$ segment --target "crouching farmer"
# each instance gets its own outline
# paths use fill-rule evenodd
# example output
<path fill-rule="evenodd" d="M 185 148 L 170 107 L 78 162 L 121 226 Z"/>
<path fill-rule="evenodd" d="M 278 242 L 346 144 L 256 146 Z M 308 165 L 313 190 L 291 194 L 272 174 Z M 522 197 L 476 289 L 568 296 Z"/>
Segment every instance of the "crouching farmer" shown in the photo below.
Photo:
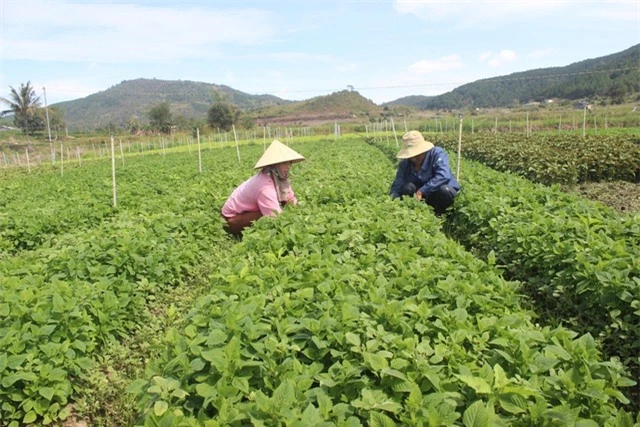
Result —
<path fill-rule="evenodd" d="M 434 146 L 431 142 L 425 140 L 421 133 L 415 130 L 405 133 L 402 139 L 402 147 L 397 156 L 401 160 L 399 164 L 395 179 L 392 184 L 390 194 L 394 199 L 404 196 L 411 196 L 433 207 L 435 214 L 439 216 L 453 203 L 456 196 L 460 190 L 460 185 L 451 173 L 448 156 L 442 148 Z"/>

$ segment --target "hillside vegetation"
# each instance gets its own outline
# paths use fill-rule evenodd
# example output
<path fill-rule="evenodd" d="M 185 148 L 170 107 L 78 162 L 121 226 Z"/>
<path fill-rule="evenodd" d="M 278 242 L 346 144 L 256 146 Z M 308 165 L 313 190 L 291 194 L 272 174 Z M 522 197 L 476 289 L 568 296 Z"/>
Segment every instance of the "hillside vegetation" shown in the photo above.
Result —
<path fill-rule="evenodd" d="M 470 107 L 503 107 L 514 106 L 532 101 L 540 101 L 550 98 L 557 98 L 570 100 L 608 98 L 615 103 L 620 103 L 629 98 L 637 98 L 640 90 L 640 43 L 622 52 L 598 58 L 585 60 L 562 67 L 556 67 L 533 70 L 478 81 L 461 86 L 448 93 L 433 97 L 419 96 L 405 97 L 389 103 L 389 105 L 408 105 L 422 110 L 435 109 L 450 109 Z"/>
<path fill-rule="evenodd" d="M 78 100 L 64 102 L 52 105 L 64 111 L 66 124 L 70 129 L 89 130 L 104 127 L 110 124 L 121 127 L 126 127 L 127 122 L 134 118 L 143 123 L 147 121 L 147 114 L 152 107 L 162 102 L 169 103 L 172 113 L 190 119 L 204 119 L 210 106 L 219 101 L 228 102 L 242 110 L 249 110 L 271 105 L 285 104 L 289 102 L 272 95 L 250 95 L 226 86 L 199 82 L 150 79 L 137 79 L 123 82 L 106 90 Z"/>
<path fill-rule="evenodd" d="M 265 121 L 279 121 L 284 122 L 304 119 L 307 121 L 312 120 L 365 117 L 377 117 L 383 109 L 372 101 L 364 97 L 357 92 L 344 90 L 324 96 L 319 96 L 306 101 L 295 102 L 288 104 L 268 107 L 255 111 L 251 116 L 256 118 L 258 122 Z M 273 120 L 277 118 L 281 120 Z"/>

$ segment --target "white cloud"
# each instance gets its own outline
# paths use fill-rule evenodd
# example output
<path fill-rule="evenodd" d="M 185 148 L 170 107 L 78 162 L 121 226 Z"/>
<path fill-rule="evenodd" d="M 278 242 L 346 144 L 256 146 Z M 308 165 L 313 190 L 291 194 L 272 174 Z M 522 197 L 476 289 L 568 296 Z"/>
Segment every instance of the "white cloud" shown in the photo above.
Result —
<path fill-rule="evenodd" d="M 497 53 L 491 52 L 485 52 L 479 55 L 479 60 L 482 62 L 487 62 L 491 67 L 496 67 L 508 62 L 511 62 L 517 59 L 516 53 L 512 50 L 504 49 Z"/>
<path fill-rule="evenodd" d="M 422 60 L 412 64 L 409 67 L 409 72 L 414 75 L 422 75 L 432 73 L 443 72 L 461 68 L 465 66 L 464 63 L 458 55 L 449 55 L 436 60 Z"/>
<path fill-rule="evenodd" d="M 83 3 L 36 1 L 23 2 L 7 2 L 3 4 L 3 58 L 7 59 L 88 61 L 104 63 L 116 63 L 133 61 L 144 62 L 152 61 L 165 62 L 178 59 L 212 57 L 225 45 L 258 45 L 274 37 L 277 33 L 276 18 L 271 13 L 255 9 L 213 10 L 196 7 L 153 7 L 123 3 Z"/>

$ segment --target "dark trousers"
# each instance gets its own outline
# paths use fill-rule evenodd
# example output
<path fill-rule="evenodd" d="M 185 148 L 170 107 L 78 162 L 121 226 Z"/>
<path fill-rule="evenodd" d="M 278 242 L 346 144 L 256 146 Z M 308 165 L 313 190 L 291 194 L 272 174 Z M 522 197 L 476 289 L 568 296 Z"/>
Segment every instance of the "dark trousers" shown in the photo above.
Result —
<path fill-rule="evenodd" d="M 436 215 L 441 215 L 447 208 L 453 204 L 455 197 L 457 193 L 456 190 L 448 185 L 442 185 L 434 192 L 423 195 L 423 201 L 427 204 L 433 207 Z M 413 183 L 406 183 L 401 189 L 401 196 L 414 196 L 418 189 Z"/>

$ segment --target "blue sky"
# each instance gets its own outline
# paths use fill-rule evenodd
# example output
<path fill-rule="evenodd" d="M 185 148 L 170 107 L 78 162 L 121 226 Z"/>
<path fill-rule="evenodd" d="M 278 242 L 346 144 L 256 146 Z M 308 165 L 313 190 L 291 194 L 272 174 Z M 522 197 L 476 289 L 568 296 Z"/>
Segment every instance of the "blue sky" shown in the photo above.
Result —
<path fill-rule="evenodd" d="M 66 1 L 0 0 L 0 96 L 7 97 L 10 89 L 30 81 L 40 95 L 45 87 L 48 104 L 82 98 L 128 80 L 139 78 L 198 81 L 228 86 L 250 94 L 272 94 L 288 100 L 308 99 L 351 87 L 378 104 L 409 95 L 437 95 L 474 80 L 545 67 L 562 66 L 586 59 L 615 53 L 640 43 L 640 0 L 612 1 L 417 1 L 413 0 L 365 1 L 304 0 L 300 1 L 201 1 Z"/>

